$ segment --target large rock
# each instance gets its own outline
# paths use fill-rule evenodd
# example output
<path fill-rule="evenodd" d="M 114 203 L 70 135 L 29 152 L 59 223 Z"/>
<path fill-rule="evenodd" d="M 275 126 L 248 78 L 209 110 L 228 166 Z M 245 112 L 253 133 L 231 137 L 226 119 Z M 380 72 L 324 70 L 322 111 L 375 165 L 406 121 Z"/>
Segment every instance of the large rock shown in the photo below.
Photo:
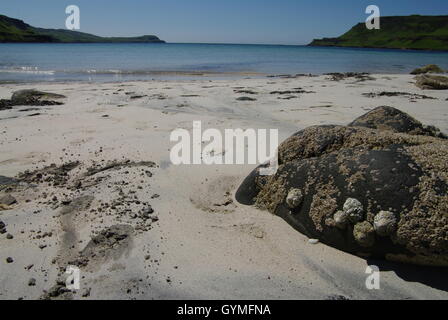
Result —
<path fill-rule="evenodd" d="M 0 99 L 0 111 L 3 110 L 10 109 L 14 106 L 37 106 L 58 105 L 63 105 L 62 99 L 66 98 L 65 96 L 57 94 L 45 92 L 38 91 L 33 89 L 27 89 L 25 90 L 21 90 L 14 92 L 10 100 L 4 99 Z"/>
<path fill-rule="evenodd" d="M 396 132 L 406 133 L 412 135 L 424 135 L 441 137 L 445 137 L 440 131 L 440 130 L 432 126 L 425 126 L 419 121 L 418 121 L 407 114 L 400 111 L 394 108 L 386 106 L 381 106 L 369 112 L 354 120 L 349 126 L 354 127 L 364 127 L 373 129 L 388 130 Z"/>
<path fill-rule="evenodd" d="M 445 71 L 438 66 L 433 64 L 432 64 L 419 68 L 416 69 L 411 72 L 412 75 L 416 75 L 430 73 L 444 73 Z"/>
<path fill-rule="evenodd" d="M 424 74 L 426 75 L 420 75 L 415 77 L 416 81 L 416 86 L 422 89 L 440 90 L 444 90 L 448 89 L 448 77 L 444 76 L 428 75 Z"/>
<path fill-rule="evenodd" d="M 45 92 L 38 91 L 33 89 L 27 89 L 25 90 L 21 90 L 14 92 L 11 98 L 11 102 L 15 105 L 33 105 L 37 106 L 46 105 L 54 105 L 63 104 L 59 101 L 52 101 L 55 100 L 59 100 L 65 98 L 65 96 L 57 94 Z"/>
<path fill-rule="evenodd" d="M 377 129 L 359 127 L 353 122 L 351 126 L 314 126 L 298 132 L 281 144 L 279 148 L 279 169 L 274 176 L 260 176 L 257 169 L 250 174 L 237 191 L 236 197 L 239 202 L 249 205 L 256 205 L 281 217 L 296 229 L 307 236 L 344 251 L 359 255 L 425 265 L 448 266 L 448 153 L 448 140 L 421 134 L 407 126 L 392 126 L 393 130 L 382 126 Z M 286 201 L 291 189 L 295 195 L 300 190 L 302 197 L 300 206 L 291 208 Z M 383 123 L 393 123 L 397 115 L 414 123 L 419 122 L 395 109 L 393 119 L 383 112 Z"/>

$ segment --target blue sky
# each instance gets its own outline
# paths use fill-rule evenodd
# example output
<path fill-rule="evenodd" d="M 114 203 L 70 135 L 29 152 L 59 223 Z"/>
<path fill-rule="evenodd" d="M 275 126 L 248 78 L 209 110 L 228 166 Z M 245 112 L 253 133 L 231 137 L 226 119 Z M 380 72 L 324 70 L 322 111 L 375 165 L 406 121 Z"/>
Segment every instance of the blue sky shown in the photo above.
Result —
<path fill-rule="evenodd" d="M 154 34 L 169 42 L 247 43 L 298 44 L 306 44 L 314 38 L 329 36 L 337 36 L 343 33 L 356 23 L 366 20 L 365 8 L 372 3 L 380 7 L 382 15 L 407 15 L 411 14 L 434 15 L 448 15 L 448 0 L 324 0 L 124 0 L 120 1 L 104 0 L 2 0 L 0 4 L 0 13 L 23 20 L 34 26 L 53 28 L 65 28 L 65 7 L 72 4 L 79 5 L 81 12 L 81 31 L 106 36 L 133 36 L 147 34 Z"/>

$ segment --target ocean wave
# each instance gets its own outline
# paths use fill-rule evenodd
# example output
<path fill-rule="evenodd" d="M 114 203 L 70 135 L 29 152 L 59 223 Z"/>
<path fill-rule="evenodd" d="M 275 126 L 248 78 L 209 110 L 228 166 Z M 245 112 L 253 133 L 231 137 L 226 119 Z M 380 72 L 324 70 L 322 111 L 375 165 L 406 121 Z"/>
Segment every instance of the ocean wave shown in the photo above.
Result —
<path fill-rule="evenodd" d="M 102 70 L 90 69 L 88 70 L 83 70 L 77 71 L 73 70 L 67 71 L 62 71 L 65 73 L 91 74 L 100 75 L 134 75 L 138 76 L 153 75 L 181 75 L 192 76 L 230 74 L 256 75 L 261 73 L 250 71 L 224 71 L 202 70 Z"/>
<path fill-rule="evenodd" d="M 40 71 L 38 67 L 31 67 L 28 66 L 24 67 L 14 67 L 4 68 L 0 68 L 0 72 L 3 73 L 11 73 L 30 74 L 49 75 L 54 75 L 56 71 L 52 70 L 41 70 Z"/>
<path fill-rule="evenodd" d="M 189 77 L 196 78 L 238 76 L 236 77 L 247 76 L 258 76 L 262 74 L 249 71 L 238 72 L 232 71 L 195 70 L 186 69 L 182 70 L 131 70 L 109 69 L 77 69 L 43 70 L 38 67 L 30 66 L 0 66 L 0 73 L 4 76 L 0 76 L 0 80 L 23 79 L 32 79 L 53 80 L 57 79 L 70 80 L 79 80 L 98 81 L 112 79 L 130 80 L 135 79 L 148 79 L 162 77 L 177 77 L 182 78 Z"/>

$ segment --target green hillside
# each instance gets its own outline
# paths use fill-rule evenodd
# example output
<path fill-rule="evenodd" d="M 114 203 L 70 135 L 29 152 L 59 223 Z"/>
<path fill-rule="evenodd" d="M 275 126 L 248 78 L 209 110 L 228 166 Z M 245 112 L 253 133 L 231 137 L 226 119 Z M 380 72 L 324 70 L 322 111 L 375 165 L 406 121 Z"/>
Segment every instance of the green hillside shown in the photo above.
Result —
<path fill-rule="evenodd" d="M 86 33 L 61 29 L 50 29 L 36 28 L 29 25 L 20 20 L 7 17 L 8 16 L 0 15 L 0 43 L 11 42 L 24 42 L 63 43 L 114 43 L 121 42 L 144 43 L 165 43 L 154 35 L 147 35 L 139 37 L 131 37 L 127 38 L 123 37 L 101 37 Z"/>
<path fill-rule="evenodd" d="M 448 50 L 448 16 L 427 16 L 414 15 L 408 16 L 381 17 L 381 30 L 367 30 L 365 23 L 359 23 L 346 33 L 338 38 L 330 38 L 316 39 L 309 46 L 326 46 L 349 47 L 376 48 L 410 49 L 423 50 Z"/>

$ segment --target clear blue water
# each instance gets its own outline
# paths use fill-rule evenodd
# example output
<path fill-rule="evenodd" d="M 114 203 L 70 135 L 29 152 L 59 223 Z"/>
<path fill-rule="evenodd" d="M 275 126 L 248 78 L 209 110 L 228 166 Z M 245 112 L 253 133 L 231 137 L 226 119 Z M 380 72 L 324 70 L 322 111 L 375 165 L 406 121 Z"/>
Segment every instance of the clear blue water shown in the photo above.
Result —
<path fill-rule="evenodd" d="M 416 67 L 435 63 L 448 70 L 448 52 L 427 52 L 369 49 L 333 48 L 296 46 L 212 44 L 0 44 L 0 81 L 62 81 L 69 80 L 108 81 L 139 80 L 174 76 L 179 77 L 178 73 L 169 74 L 172 72 L 188 72 L 192 71 L 222 73 L 254 72 L 264 74 L 288 74 L 307 73 L 320 74 L 330 72 L 346 72 L 350 71 L 380 73 L 408 73 Z"/>

